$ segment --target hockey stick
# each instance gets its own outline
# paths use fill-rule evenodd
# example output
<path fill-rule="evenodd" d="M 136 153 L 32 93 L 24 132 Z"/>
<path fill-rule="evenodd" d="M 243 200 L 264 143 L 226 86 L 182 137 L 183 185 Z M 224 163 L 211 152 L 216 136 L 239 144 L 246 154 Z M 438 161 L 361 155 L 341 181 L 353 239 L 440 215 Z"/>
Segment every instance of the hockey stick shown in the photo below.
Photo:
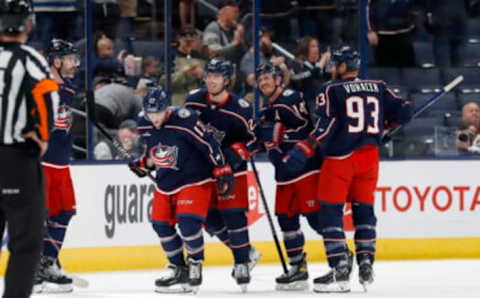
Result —
<path fill-rule="evenodd" d="M 115 149 L 119 152 L 121 156 L 131 161 L 133 158 L 129 152 L 123 148 L 123 146 L 119 143 L 117 139 L 111 136 L 109 132 L 98 123 L 97 123 L 95 115 L 95 109 L 94 94 L 92 90 L 87 90 L 87 112 L 89 119 L 101 133 L 104 136 L 112 143 Z M 150 180 L 155 184 L 156 184 L 155 178 L 149 171 L 145 171 Z"/>
<path fill-rule="evenodd" d="M 264 193 L 263 190 L 255 164 L 253 157 L 251 157 L 250 162 L 257 184 L 259 188 L 262 201 L 272 233 L 277 251 L 285 274 L 288 272 L 285 259 L 283 254 L 281 250 L 280 244 L 278 238 L 275 227 L 274 227 L 268 204 Z"/>
<path fill-rule="evenodd" d="M 417 109 L 415 111 L 408 122 L 404 124 L 396 126 L 396 127 L 386 133 L 382 138 L 382 144 L 390 141 L 392 136 L 399 131 L 402 127 L 406 125 L 413 119 L 417 117 L 435 103 L 445 94 L 449 92 L 463 81 L 464 78 L 461 74 L 445 86 L 437 93 L 423 104 Z"/>

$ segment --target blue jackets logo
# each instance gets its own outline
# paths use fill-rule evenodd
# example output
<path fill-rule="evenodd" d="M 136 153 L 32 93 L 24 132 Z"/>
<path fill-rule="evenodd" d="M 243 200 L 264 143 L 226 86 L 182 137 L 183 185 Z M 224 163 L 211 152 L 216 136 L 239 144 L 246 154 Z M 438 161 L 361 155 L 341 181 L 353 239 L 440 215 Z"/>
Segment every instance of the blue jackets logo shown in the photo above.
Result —
<path fill-rule="evenodd" d="M 178 156 L 178 146 L 172 146 L 162 145 L 161 143 L 151 149 L 151 155 L 154 163 L 157 167 L 164 168 L 168 168 L 176 170 L 180 170 L 177 166 Z"/>
<path fill-rule="evenodd" d="M 72 114 L 71 107 L 65 104 L 58 106 L 57 114 L 57 118 L 55 120 L 54 124 L 54 128 L 58 130 L 64 130 L 68 132 L 70 130 L 72 122 Z"/>

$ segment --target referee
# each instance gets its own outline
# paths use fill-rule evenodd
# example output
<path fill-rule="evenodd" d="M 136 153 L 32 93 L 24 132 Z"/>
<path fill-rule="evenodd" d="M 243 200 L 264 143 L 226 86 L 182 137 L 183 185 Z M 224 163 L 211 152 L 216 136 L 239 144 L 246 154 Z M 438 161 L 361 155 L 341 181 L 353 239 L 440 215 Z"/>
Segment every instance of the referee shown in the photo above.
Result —
<path fill-rule="evenodd" d="M 47 149 L 47 144 L 58 104 L 57 83 L 52 79 L 46 60 L 32 48 L 24 45 L 33 26 L 34 16 L 30 0 L 0 0 L 0 221 L 1 235 L 3 235 L 6 222 L 8 229 L 10 257 L 5 277 L 5 285 L 3 298 L 19 298 L 30 297 L 32 289 L 34 273 L 38 265 L 42 248 L 45 207 L 44 182 L 40 159 Z"/>

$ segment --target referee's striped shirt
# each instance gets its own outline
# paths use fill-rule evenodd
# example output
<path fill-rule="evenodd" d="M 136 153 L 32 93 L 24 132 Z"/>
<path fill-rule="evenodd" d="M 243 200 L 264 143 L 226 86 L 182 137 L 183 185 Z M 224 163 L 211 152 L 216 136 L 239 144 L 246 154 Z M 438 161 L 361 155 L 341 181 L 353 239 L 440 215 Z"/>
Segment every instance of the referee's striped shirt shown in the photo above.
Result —
<path fill-rule="evenodd" d="M 21 135 L 32 130 L 36 131 L 40 139 L 44 141 L 48 141 L 58 107 L 58 86 L 55 80 L 52 79 L 48 64 L 43 56 L 31 47 L 17 43 L 4 43 L 0 42 L 0 145 L 6 145 L 25 142 Z"/>

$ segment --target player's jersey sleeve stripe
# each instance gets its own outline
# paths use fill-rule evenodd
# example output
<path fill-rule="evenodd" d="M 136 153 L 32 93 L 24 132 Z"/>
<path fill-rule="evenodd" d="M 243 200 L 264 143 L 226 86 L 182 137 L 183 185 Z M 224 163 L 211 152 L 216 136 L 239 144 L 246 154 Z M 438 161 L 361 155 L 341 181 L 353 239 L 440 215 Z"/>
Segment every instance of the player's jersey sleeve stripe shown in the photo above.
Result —
<path fill-rule="evenodd" d="M 336 121 L 336 119 L 334 118 L 332 118 L 329 123 L 327 127 L 323 133 L 319 135 L 315 138 L 317 142 L 321 142 L 324 138 L 328 136 L 332 129 Z M 318 128 L 317 126 L 316 131 Z M 320 124 L 320 121 L 319 122 Z"/>
<path fill-rule="evenodd" d="M 58 91 L 58 85 L 54 80 L 50 79 L 44 79 L 37 83 L 32 91 L 33 98 L 35 102 L 39 119 L 37 126 L 40 137 L 43 141 L 48 141 L 49 135 L 49 115 L 52 120 L 54 119 L 54 111 L 55 104 L 52 102 L 48 103 L 47 101 L 54 101 L 53 97 L 47 100 L 49 93 Z M 49 103 L 51 106 L 47 107 Z M 52 113 L 51 117 L 49 113 Z"/>

